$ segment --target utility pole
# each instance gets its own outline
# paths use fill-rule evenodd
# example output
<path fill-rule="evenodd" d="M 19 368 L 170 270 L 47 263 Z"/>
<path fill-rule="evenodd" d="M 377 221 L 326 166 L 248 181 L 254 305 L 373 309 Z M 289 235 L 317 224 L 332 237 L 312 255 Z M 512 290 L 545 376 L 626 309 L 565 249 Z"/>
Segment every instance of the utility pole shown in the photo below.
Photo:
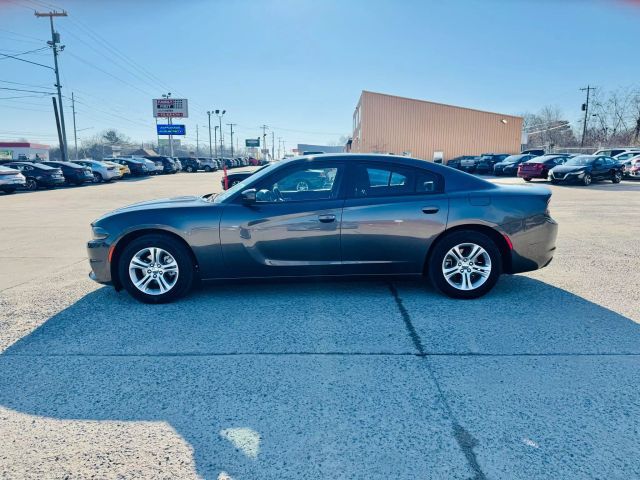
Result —
<path fill-rule="evenodd" d="M 52 48 L 54 59 L 54 68 L 56 79 L 56 84 L 59 108 L 60 121 L 62 136 L 62 143 L 60 146 L 62 154 L 62 160 L 65 161 L 68 159 L 67 150 L 67 141 L 63 109 L 61 87 L 59 76 L 58 57 L 58 52 L 63 50 L 65 46 L 61 46 L 58 50 L 58 45 L 60 42 L 60 37 L 59 33 L 55 32 L 53 22 L 53 17 L 64 17 L 68 16 L 65 10 L 61 12 L 54 11 L 45 13 L 34 12 L 36 17 L 49 17 L 50 19 L 52 41 L 46 43 Z"/>
<path fill-rule="evenodd" d="M 282 158 L 281 153 L 281 149 L 282 137 L 278 137 L 278 157 L 279 159 Z"/>
<path fill-rule="evenodd" d="M 269 150 L 267 149 L 266 134 L 266 129 L 269 128 L 267 125 L 262 125 L 263 135 L 263 141 L 262 150 Z M 264 156 L 264 152 L 262 155 Z"/>
<path fill-rule="evenodd" d="M 580 91 L 586 91 L 586 103 L 581 106 L 585 113 L 583 125 L 583 130 L 581 144 L 583 148 L 585 140 L 587 123 L 589 103 L 590 91 L 597 89 L 594 87 L 590 87 L 589 85 L 585 88 L 581 88 Z"/>
<path fill-rule="evenodd" d="M 272 161 L 275 160 L 275 135 L 273 130 L 272 133 L 272 143 L 271 148 L 272 152 L 271 153 Z"/>
<path fill-rule="evenodd" d="M 58 109 L 55 97 L 51 97 L 54 111 L 54 115 L 55 117 L 58 136 L 61 152 L 61 156 L 64 161 L 63 149 L 63 145 L 61 128 L 59 118 Z"/>
<path fill-rule="evenodd" d="M 199 155 L 199 127 L 196 123 L 196 157 L 200 156 Z"/>
<path fill-rule="evenodd" d="M 228 126 L 230 126 L 230 134 L 231 152 L 231 157 L 235 156 L 234 155 L 233 135 L 233 127 L 238 124 L 229 123 Z"/>
<path fill-rule="evenodd" d="M 207 111 L 208 119 L 208 123 L 209 143 L 209 156 L 212 157 L 212 150 L 211 131 L 211 111 Z"/>
<path fill-rule="evenodd" d="M 75 159 L 76 160 L 78 160 L 78 154 L 77 137 L 76 120 L 75 101 L 74 96 L 74 92 L 72 92 L 72 107 L 73 119 L 74 137 Z"/>

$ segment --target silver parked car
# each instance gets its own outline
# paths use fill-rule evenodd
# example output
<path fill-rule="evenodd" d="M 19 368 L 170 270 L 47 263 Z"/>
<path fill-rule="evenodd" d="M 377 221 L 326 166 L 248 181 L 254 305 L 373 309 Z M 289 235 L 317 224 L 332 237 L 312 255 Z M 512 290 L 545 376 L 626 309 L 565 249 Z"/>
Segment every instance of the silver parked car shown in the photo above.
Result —
<path fill-rule="evenodd" d="M 16 192 L 14 191 L 20 187 L 24 187 L 26 183 L 26 179 L 20 172 L 20 171 L 10 167 L 0 166 L 0 191 L 8 194 Z"/>
<path fill-rule="evenodd" d="M 74 160 L 74 163 L 88 167 L 91 169 L 93 176 L 93 183 L 110 182 L 122 178 L 122 175 L 119 168 L 114 165 L 110 165 L 106 163 L 91 159 L 84 159 L 80 160 Z"/>
<path fill-rule="evenodd" d="M 386 155 L 332 154 L 296 158 L 269 165 L 221 194 L 163 199 L 140 203 L 111 212 L 92 223 L 93 238 L 87 245 L 93 280 L 125 289 L 138 300 L 153 303 L 168 302 L 185 294 L 196 279 L 261 278 L 311 276 L 384 275 L 425 275 L 441 292 L 456 298 L 476 298 L 490 291 L 502 273 L 519 273 L 545 267 L 554 257 L 557 226 L 547 210 L 552 191 L 545 187 L 501 186 L 445 166 L 406 157 Z"/>

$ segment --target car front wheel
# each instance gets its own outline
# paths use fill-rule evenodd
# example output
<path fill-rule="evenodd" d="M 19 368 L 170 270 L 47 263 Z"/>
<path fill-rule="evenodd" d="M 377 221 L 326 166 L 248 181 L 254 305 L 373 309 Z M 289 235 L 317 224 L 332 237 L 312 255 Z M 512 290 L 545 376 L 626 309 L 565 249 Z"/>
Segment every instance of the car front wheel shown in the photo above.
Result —
<path fill-rule="evenodd" d="M 451 298 L 470 299 L 479 297 L 490 291 L 496 283 L 502 270 L 502 259 L 496 244 L 489 237 L 482 233 L 474 231 L 459 231 L 450 234 L 441 239 L 435 246 L 428 263 L 428 273 L 432 284 L 439 290 Z"/>
<path fill-rule="evenodd" d="M 588 186 L 592 183 L 592 179 L 591 175 L 587 173 L 587 174 L 584 175 L 583 180 L 583 184 L 584 186 Z"/>
<path fill-rule="evenodd" d="M 101 183 L 103 180 L 103 178 L 101 174 L 97 172 L 94 172 L 93 175 L 93 183 Z"/>
<path fill-rule="evenodd" d="M 38 185 L 36 180 L 31 178 L 28 178 L 26 181 L 25 185 L 25 189 L 30 191 L 34 191 L 38 189 Z"/>
<path fill-rule="evenodd" d="M 189 291 L 194 279 L 195 269 L 189 252 L 186 246 L 179 241 L 169 236 L 161 234 L 149 234 L 134 240 L 126 246 L 119 260 L 119 277 L 122 285 L 134 298 L 145 303 L 167 303 L 183 296 Z"/>

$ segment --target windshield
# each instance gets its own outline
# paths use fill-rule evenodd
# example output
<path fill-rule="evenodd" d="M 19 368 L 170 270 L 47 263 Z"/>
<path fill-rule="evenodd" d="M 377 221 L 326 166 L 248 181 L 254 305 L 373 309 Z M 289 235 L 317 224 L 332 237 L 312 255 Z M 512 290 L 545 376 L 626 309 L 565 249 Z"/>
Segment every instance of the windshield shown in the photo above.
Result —
<path fill-rule="evenodd" d="M 567 166 L 585 166 L 591 164 L 594 160 L 595 162 L 595 157 L 591 156 L 583 155 L 582 156 L 578 156 L 568 160 L 565 164 Z"/>
<path fill-rule="evenodd" d="M 246 188 L 248 184 L 259 178 L 261 178 L 270 173 L 274 170 L 283 163 L 275 163 L 266 166 L 256 171 L 254 174 L 238 183 L 219 195 L 218 195 L 210 200 L 214 203 L 221 203 L 232 196 L 238 192 L 240 192 Z"/>

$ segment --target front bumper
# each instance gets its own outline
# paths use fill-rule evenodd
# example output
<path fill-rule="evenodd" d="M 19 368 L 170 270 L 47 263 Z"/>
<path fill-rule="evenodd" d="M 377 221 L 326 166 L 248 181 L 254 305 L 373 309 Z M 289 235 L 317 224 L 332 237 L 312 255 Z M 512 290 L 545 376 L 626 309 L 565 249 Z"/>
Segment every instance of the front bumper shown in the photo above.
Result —
<path fill-rule="evenodd" d="M 87 243 L 87 251 L 91 269 L 90 278 L 95 281 L 102 284 L 112 284 L 111 271 L 111 266 L 109 260 L 109 253 L 110 245 L 103 240 L 92 240 Z"/>
<path fill-rule="evenodd" d="M 557 174 L 553 172 L 550 172 L 549 179 L 556 182 L 573 183 L 581 182 L 584 177 L 586 172 L 583 171 L 581 172 L 562 174 Z"/>

